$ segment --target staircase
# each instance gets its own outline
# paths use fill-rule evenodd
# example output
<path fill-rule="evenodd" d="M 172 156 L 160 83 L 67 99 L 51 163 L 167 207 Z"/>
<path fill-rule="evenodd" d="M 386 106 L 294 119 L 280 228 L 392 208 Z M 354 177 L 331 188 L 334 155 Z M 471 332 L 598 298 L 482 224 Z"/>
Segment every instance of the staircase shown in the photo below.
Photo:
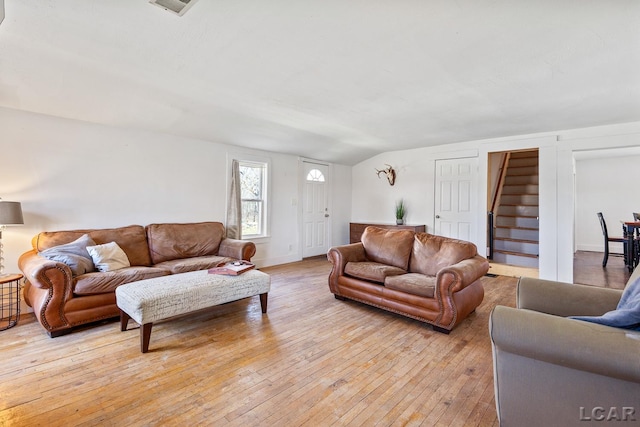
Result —
<path fill-rule="evenodd" d="M 539 243 L 538 168 L 538 150 L 513 152 L 508 155 L 508 160 L 501 190 L 495 216 L 495 225 L 493 262 L 526 267 L 538 268 Z"/>

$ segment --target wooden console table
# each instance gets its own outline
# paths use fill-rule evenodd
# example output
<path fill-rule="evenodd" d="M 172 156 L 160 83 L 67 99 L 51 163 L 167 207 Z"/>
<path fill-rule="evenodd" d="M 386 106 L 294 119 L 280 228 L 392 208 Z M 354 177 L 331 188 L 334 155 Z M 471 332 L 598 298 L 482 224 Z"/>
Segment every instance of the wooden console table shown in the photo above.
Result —
<path fill-rule="evenodd" d="M 355 243 L 360 242 L 362 234 L 367 226 L 373 226 L 381 228 L 390 229 L 407 229 L 411 230 L 415 232 L 426 232 L 426 225 L 406 225 L 386 224 L 364 223 L 350 223 L 350 243 Z"/>

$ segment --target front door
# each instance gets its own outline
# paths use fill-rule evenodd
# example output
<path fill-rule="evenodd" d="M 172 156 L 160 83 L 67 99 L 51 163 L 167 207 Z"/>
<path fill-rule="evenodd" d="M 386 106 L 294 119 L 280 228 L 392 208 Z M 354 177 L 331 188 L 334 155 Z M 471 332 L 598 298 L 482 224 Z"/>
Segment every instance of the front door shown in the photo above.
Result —
<path fill-rule="evenodd" d="M 477 196 L 476 181 L 478 158 L 464 158 L 462 159 L 448 159 L 436 161 L 435 191 L 435 221 L 434 226 L 435 234 L 470 241 L 474 241 L 476 233 L 472 208 L 477 205 Z"/>
<path fill-rule="evenodd" d="M 303 257 L 309 257 L 326 254 L 328 250 L 329 215 L 328 208 L 328 165 L 315 163 L 304 161 L 303 188 L 304 188 L 303 195 Z"/>

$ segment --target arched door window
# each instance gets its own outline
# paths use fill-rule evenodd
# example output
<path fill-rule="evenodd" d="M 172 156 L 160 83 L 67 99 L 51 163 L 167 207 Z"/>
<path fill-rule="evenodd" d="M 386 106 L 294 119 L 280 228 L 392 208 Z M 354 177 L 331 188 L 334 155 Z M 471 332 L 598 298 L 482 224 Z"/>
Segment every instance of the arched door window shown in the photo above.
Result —
<path fill-rule="evenodd" d="M 307 176 L 306 179 L 308 181 L 325 182 L 325 178 L 323 173 L 319 170 L 317 169 L 313 169 L 309 171 Z"/>

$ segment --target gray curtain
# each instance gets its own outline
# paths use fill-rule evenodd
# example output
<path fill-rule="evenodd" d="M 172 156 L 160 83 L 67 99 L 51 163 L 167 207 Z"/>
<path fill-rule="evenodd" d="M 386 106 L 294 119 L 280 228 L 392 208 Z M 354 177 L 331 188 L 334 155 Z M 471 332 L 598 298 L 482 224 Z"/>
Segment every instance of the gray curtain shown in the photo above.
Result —
<path fill-rule="evenodd" d="M 241 193 L 240 182 L 239 161 L 234 159 L 232 162 L 231 175 L 231 181 L 226 226 L 226 238 L 241 239 L 241 222 L 242 218 L 241 207 Z"/>

